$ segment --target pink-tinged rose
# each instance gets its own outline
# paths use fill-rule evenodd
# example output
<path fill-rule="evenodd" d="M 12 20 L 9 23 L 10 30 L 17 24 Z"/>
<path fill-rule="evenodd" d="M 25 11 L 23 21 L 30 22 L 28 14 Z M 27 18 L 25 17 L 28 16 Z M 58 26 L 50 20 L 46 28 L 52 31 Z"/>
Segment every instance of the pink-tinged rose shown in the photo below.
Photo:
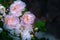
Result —
<path fill-rule="evenodd" d="M 22 21 L 26 24 L 33 24 L 34 22 L 35 17 L 32 13 L 28 11 L 29 12 L 24 12 L 26 13 L 22 16 L 21 21 Z"/>
<path fill-rule="evenodd" d="M 22 12 L 25 8 L 26 4 L 24 2 L 20 1 L 15 1 L 13 2 L 15 3 L 11 4 L 10 9 L 11 14 L 15 15 L 16 16 L 21 16 L 22 14 Z"/>
<path fill-rule="evenodd" d="M 4 19 L 5 24 L 11 26 L 11 27 L 16 25 L 19 24 L 20 21 L 19 20 L 16 16 L 12 15 L 6 15 L 6 17 Z"/>

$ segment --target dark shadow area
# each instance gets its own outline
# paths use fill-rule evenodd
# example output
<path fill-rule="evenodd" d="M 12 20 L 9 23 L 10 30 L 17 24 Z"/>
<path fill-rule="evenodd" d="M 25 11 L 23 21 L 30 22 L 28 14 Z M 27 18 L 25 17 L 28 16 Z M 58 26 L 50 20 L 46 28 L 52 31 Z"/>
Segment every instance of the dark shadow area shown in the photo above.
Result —
<path fill-rule="evenodd" d="M 60 7 L 59 3 L 60 5 L 60 0 L 24 0 L 22 1 L 26 2 L 28 10 L 29 10 L 35 14 L 37 18 L 41 19 L 39 18 L 43 17 L 46 18 L 47 22 L 46 20 L 47 25 L 46 26 L 48 30 L 48 33 L 54 35 L 55 37 L 60 39 Z"/>

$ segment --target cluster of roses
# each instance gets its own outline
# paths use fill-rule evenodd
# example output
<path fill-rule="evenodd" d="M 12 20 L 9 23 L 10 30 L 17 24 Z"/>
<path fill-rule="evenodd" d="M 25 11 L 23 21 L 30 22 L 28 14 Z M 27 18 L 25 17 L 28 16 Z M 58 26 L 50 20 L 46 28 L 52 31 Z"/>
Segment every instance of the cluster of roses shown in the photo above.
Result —
<path fill-rule="evenodd" d="M 4 13 L 6 12 L 5 7 L 0 4 L 0 13 L 2 13 L 4 17 L 3 19 L 5 20 L 3 20 L 4 24 L 4 29 L 10 32 L 10 34 L 18 36 L 20 36 L 21 33 L 22 39 L 23 40 L 27 40 L 25 39 L 29 40 L 30 39 L 31 40 L 31 36 L 30 33 L 33 32 L 33 25 L 35 17 L 30 11 L 25 12 L 23 16 L 22 13 L 23 10 L 24 12 L 26 5 L 23 1 L 22 1 L 13 1 L 15 2 L 10 5 L 10 9 L 8 14 Z M 20 18 L 20 16 L 21 16 L 21 17 Z"/>

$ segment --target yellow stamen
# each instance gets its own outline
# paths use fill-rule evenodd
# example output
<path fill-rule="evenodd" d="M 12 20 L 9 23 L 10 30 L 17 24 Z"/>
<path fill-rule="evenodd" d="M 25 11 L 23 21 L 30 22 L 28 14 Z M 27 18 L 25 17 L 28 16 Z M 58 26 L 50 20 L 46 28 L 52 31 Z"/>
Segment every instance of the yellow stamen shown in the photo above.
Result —
<path fill-rule="evenodd" d="M 26 21 L 28 21 L 28 15 L 24 18 L 26 18 Z"/>

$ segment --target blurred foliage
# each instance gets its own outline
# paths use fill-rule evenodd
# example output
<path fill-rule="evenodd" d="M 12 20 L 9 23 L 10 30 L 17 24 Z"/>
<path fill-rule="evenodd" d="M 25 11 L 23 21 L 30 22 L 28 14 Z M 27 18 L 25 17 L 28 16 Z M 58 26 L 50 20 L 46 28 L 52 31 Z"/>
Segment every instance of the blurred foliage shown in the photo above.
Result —
<path fill-rule="evenodd" d="M 38 21 L 33 25 L 38 28 L 38 31 L 46 32 L 47 31 L 46 24 L 46 20 L 42 20 Z"/>
<path fill-rule="evenodd" d="M 8 34 L 6 31 L 3 31 L 1 34 L 1 40 L 12 40 L 12 39 Z"/>
<path fill-rule="evenodd" d="M 3 22 L 1 20 L 0 22 L 0 26 L 2 29 L 3 26 Z"/>
<path fill-rule="evenodd" d="M 8 36 L 8 32 L 6 30 L 5 31 L 3 27 L 3 23 L 4 22 L 0 21 L 0 27 L 3 28 L 3 32 L 1 33 L 0 34 L 0 40 L 11 40 L 12 38 Z"/>
<path fill-rule="evenodd" d="M 26 7 L 22 13 L 23 13 L 23 14 L 28 11 Z"/>
<path fill-rule="evenodd" d="M 50 40 L 45 38 L 44 37 L 40 39 L 37 38 L 37 37 L 33 37 L 35 38 L 32 38 L 32 40 Z"/>
<path fill-rule="evenodd" d="M 10 5 L 10 4 L 9 0 L 0 0 L 0 5 L 1 3 L 4 7 L 8 8 Z"/>

